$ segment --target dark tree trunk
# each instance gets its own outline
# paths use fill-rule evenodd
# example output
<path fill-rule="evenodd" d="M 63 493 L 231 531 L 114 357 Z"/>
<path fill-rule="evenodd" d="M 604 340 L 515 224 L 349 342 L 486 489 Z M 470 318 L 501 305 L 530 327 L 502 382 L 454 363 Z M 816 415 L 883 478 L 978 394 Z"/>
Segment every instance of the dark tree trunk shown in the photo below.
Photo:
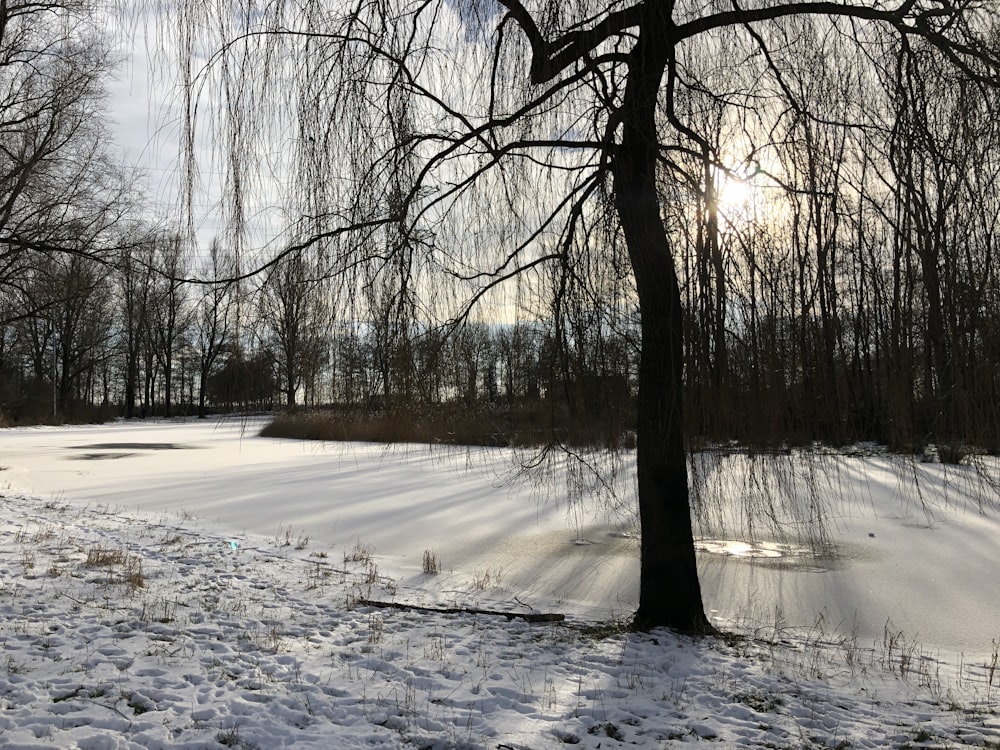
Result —
<path fill-rule="evenodd" d="M 163 405 L 163 416 L 168 417 L 172 417 L 172 387 L 173 389 L 172 365 L 168 359 L 164 366 L 164 383 L 165 391 Z M 172 355 L 168 353 L 168 358 Z"/>
<path fill-rule="evenodd" d="M 198 415 L 199 420 L 207 418 L 206 395 L 209 371 L 207 367 L 201 367 L 199 374 L 199 392 Z"/>
<path fill-rule="evenodd" d="M 665 626 L 688 632 L 708 632 L 712 630 L 704 613 L 693 542 L 682 412 L 683 352 L 683 322 L 680 292 L 670 247 L 660 216 L 655 179 L 658 138 L 655 117 L 657 97 L 669 54 L 669 10 L 651 2 L 647 20 L 634 49 L 621 113 L 622 137 L 613 162 L 615 200 L 636 281 L 641 318 L 642 341 L 639 380 L 637 436 L 637 472 L 641 533 L 640 601 L 634 624 L 641 628 Z"/>
<path fill-rule="evenodd" d="M 137 359 L 132 350 L 133 344 L 131 339 L 128 344 L 128 352 L 126 358 L 126 372 L 125 393 L 124 397 L 125 401 L 125 417 L 132 420 L 136 415 L 136 407 L 135 409 L 138 374 L 138 364 Z"/>

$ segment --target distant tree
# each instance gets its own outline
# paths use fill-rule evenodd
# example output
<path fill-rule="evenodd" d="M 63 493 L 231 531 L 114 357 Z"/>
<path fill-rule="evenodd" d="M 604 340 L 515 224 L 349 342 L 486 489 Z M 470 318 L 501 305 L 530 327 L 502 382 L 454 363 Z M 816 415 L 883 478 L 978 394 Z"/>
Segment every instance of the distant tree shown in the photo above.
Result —
<path fill-rule="evenodd" d="M 724 102 L 731 99 L 728 80 L 707 84 L 691 75 L 686 62 L 695 49 L 723 56 L 730 39 L 740 39 L 748 59 L 769 83 L 775 99 L 799 103 L 785 76 L 803 63 L 786 53 L 789 27 L 825 28 L 848 48 L 864 49 L 873 38 L 906 50 L 920 40 L 968 79 L 993 85 L 997 74 L 993 2 L 778 2 L 750 6 L 643 0 L 615 3 L 497 0 L 443 0 L 355 5 L 274 0 L 233 11 L 231 3 L 181 4 L 178 34 L 190 62 L 209 45 L 215 51 L 197 86 L 188 79 L 186 112 L 198 95 L 219 96 L 228 115 L 218 121 L 228 173 L 245 177 L 247 161 L 267 152 L 267 139 L 284 142 L 292 132 L 298 149 L 295 196 L 310 224 L 308 238 L 287 253 L 336 240 L 340 249 L 327 272 L 343 275 L 373 294 L 370 317 L 376 329 L 390 321 L 378 346 L 384 395 L 408 394 L 411 353 L 398 347 L 395 331 L 408 331 L 422 294 L 430 293 L 437 310 L 452 300 L 450 318 L 463 319 L 474 305 L 502 301 L 500 287 L 516 279 L 519 297 L 545 295 L 538 268 L 555 263 L 566 285 L 600 265 L 627 270 L 628 283 L 616 288 L 638 306 L 641 354 L 637 376 L 637 485 L 642 537 L 638 627 L 665 625 L 691 632 L 709 631 L 697 573 L 688 486 L 683 409 L 685 320 L 677 248 L 667 231 L 663 201 L 677 183 L 702 185 L 707 199 L 705 253 L 714 254 L 712 170 L 726 170 L 728 158 L 678 105 L 700 91 Z M 710 329 L 717 363 L 725 366 L 725 297 L 716 293 Z M 831 278 L 827 232 L 816 232 L 809 262 L 820 266 L 817 291 Z M 835 338 L 832 298 L 819 305 L 823 355 Z M 242 181 L 227 196 L 233 216 L 265 182 Z M 815 133 L 821 126 L 804 107 L 801 133 Z M 681 160 L 695 155 L 700 172 L 686 175 Z M 829 206 L 813 205 L 810 220 L 817 222 Z M 190 116 L 184 124 L 188 138 L 199 124 Z"/>
<path fill-rule="evenodd" d="M 137 250 L 143 248 L 144 242 L 137 232 L 133 246 L 122 251 L 116 264 L 117 287 L 119 308 L 116 316 L 120 322 L 119 351 L 124 416 L 129 419 L 138 416 L 138 406 L 141 352 L 144 348 L 144 338 L 150 327 L 147 321 L 150 304 L 152 275 L 150 266 Z"/>
<path fill-rule="evenodd" d="M 273 407 L 276 388 L 273 363 L 270 353 L 265 348 L 246 353 L 239 345 L 234 343 L 226 347 L 222 354 L 219 367 L 214 370 L 207 382 L 207 396 L 211 402 L 225 411 L 247 411 L 268 410 Z"/>
<path fill-rule="evenodd" d="M 227 279 L 236 273 L 235 258 L 214 239 L 201 272 L 209 280 L 201 289 L 201 297 L 195 301 L 195 309 L 193 313 L 194 345 L 197 350 L 199 359 L 198 370 L 199 378 L 198 417 L 204 419 L 207 415 L 207 399 L 210 380 L 220 356 L 231 343 L 235 326 L 236 304 L 236 285 Z"/>
<path fill-rule="evenodd" d="M 284 257 L 264 273 L 259 296 L 261 323 L 276 355 L 279 379 L 287 407 L 295 408 L 298 390 L 306 383 L 315 384 L 329 337 L 330 315 L 328 301 L 324 299 L 326 285 L 319 268 L 302 253 L 295 253 Z"/>
<path fill-rule="evenodd" d="M 136 212 L 133 184 L 107 148 L 105 83 L 115 64 L 95 4 L 84 0 L 35 1 L 13 0 L 0 3 L 0 292 L 12 305 L 1 306 L 8 334 L 18 339 L 19 363 L 10 363 L 26 392 L 21 394 L 22 414 L 53 415 L 52 391 L 56 392 L 56 409 L 75 409 L 79 400 L 110 398 L 111 351 L 94 336 L 111 334 L 109 269 L 129 244 L 126 219 Z M 33 408 L 26 405 L 31 399 L 41 403 Z"/>
<path fill-rule="evenodd" d="M 51 383 L 46 412 L 72 417 L 80 405 L 93 401 L 100 366 L 110 355 L 111 327 L 110 303 L 111 295 L 98 263 L 81 255 L 56 255 L 40 261 L 25 290 L 25 298 L 45 309 L 47 314 L 27 316 L 20 321 L 21 334 L 27 345 L 35 382 L 47 380 Z"/>
<path fill-rule="evenodd" d="M 179 235 L 166 235 L 155 238 L 153 245 L 152 287 L 147 320 L 149 338 L 156 365 L 163 376 L 163 416 L 171 416 L 175 386 L 174 377 L 174 367 L 179 341 L 184 335 L 190 323 L 190 312 L 186 279 L 187 261 L 184 242 Z"/>

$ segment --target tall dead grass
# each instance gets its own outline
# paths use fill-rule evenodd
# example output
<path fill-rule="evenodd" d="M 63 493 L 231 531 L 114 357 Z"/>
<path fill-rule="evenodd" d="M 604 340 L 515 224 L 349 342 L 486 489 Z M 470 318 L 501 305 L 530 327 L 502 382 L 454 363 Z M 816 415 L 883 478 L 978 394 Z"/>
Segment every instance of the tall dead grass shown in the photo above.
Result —
<path fill-rule="evenodd" d="M 399 409 L 371 411 L 332 408 L 278 414 L 261 432 L 261 436 L 313 440 L 389 443 L 417 443 L 493 447 L 534 447 L 555 443 L 586 448 L 634 448 L 634 434 L 630 426 L 617 420 L 597 420 L 554 412 L 544 401 L 531 404 L 516 404 L 511 406 L 446 404 L 426 409 Z"/>

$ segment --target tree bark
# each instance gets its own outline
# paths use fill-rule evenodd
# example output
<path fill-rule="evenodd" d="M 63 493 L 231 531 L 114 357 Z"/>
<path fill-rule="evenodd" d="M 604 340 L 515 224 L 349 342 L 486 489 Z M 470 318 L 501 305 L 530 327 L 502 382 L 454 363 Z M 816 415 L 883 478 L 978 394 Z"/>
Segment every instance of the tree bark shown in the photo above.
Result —
<path fill-rule="evenodd" d="M 660 85 L 671 53 L 669 8 L 651 2 L 630 60 L 628 80 L 621 110 L 622 134 L 612 164 L 616 208 L 619 215 L 637 287 L 642 333 L 639 378 L 637 437 L 637 473 L 641 534 L 640 603 L 633 623 L 640 628 L 665 626 L 686 632 L 710 632 L 712 628 L 704 613 L 693 541 L 682 413 L 683 361 L 683 321 L 680 291 L 670 246 L 660 214 L 655 180 L 658 144 L 655 114 Z"/>

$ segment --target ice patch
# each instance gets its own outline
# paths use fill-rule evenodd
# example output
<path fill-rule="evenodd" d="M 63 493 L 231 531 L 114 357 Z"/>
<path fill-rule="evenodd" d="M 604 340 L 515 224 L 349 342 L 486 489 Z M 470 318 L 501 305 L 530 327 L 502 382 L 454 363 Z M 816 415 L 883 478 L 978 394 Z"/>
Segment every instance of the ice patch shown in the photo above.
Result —
<path fill-rule="evenodd" d="M 760 542 L 752 543 L 744 541 L 732 540 L 703 539 L 695 542 L 696 550 L 712 554 L 744 558 L 766 558 L 771 559 L 792 556 L 807 556 L 814 555 L 813 551 L 806 546 L 774 542 Z"/>

